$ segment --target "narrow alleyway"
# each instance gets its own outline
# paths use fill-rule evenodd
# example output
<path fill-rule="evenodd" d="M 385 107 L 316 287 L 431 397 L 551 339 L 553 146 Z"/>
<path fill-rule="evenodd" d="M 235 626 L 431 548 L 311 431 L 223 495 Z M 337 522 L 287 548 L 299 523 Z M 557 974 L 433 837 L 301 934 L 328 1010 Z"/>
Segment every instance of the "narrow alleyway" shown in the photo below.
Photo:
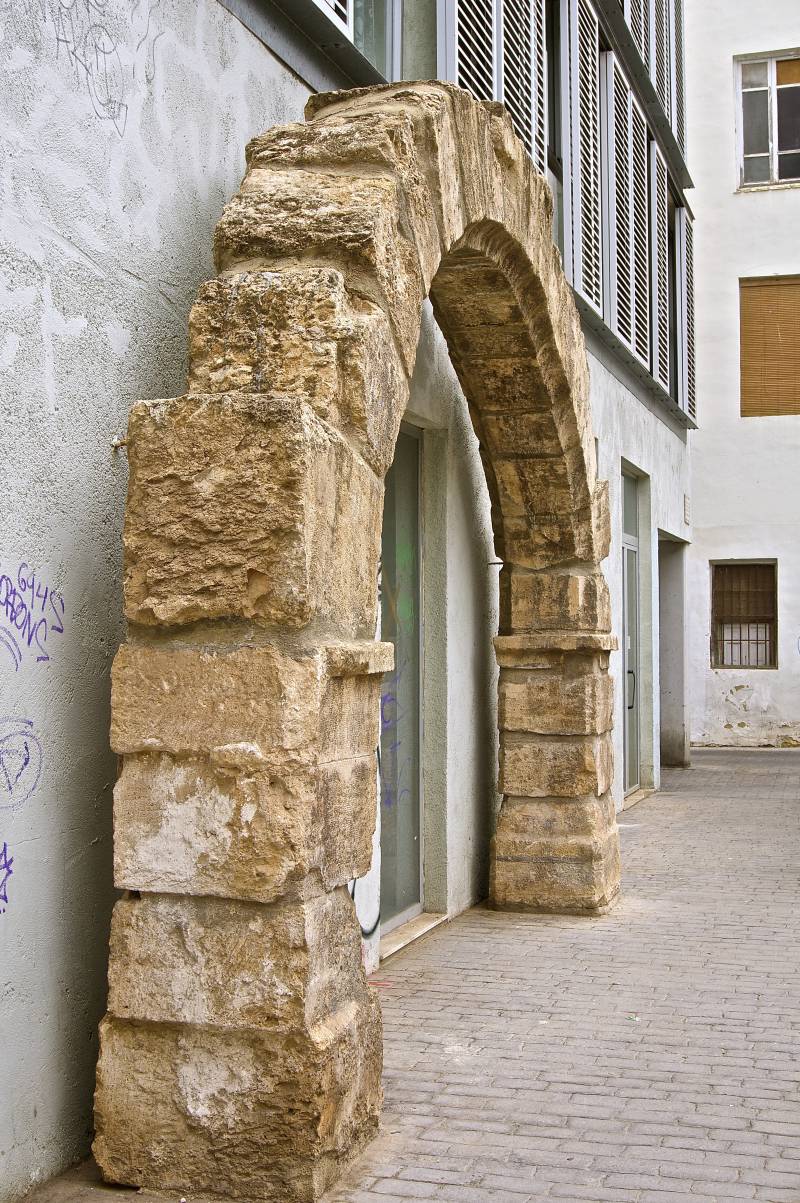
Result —
<path fill-rule="evenodd" d="M 800 967 L 798 885 L 800 854 L 800 751 L 696 752 L 693 769 L 667 773 L 664 790 L 622 815 L 624 898 L 613 914 L 599 920 L 529 917 L 473 910 L 390 960 L 374 978 L 384 1004 L 386 1056 L 384 1130 L 325 1203 L 378 1203 L 414 1199 L 459 1203 L 531 1203 L 539 1199 L 621 1203 L 686 1203 L 743 1199 L 798 1203 L 800 1196 Z M 36 1203 L 145 1203 L 152 1195 L 99 1187 L 94 1170 L 85 1165 L 40 1190 Z"/>
<path fill-rule="evenodd" d="M 375 977 L 383 1000 L 386 1054 L 384 1131 L 326 1203 L 372 1203 L 417 1199 L 473 1203 L 515 1203 L 543 1199 L 654 1203 L 741 1199 L 800 1202 L 800 907 L 800 751 L 695 752 L 693 769 L 667 773 L 663 791 L 621 815 L 624 899 L 612 915 L 598 920 L 525 917 L 474 910 L 390 960 Z"/>

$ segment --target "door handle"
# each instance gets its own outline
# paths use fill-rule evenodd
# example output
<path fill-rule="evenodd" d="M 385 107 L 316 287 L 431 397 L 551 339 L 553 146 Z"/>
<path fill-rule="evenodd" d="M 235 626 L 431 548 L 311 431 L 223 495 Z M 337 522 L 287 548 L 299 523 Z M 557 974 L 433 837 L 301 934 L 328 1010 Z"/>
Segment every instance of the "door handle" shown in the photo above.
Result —
<path fill-rule="evenodd" d="M 636 690 L 636 675 L 634 670 L 627 670 L 627 676 L 633 677 L 633 695 L 630 703 L 627 707 L 628 710 L 632 710 L 635 706 Z"/>

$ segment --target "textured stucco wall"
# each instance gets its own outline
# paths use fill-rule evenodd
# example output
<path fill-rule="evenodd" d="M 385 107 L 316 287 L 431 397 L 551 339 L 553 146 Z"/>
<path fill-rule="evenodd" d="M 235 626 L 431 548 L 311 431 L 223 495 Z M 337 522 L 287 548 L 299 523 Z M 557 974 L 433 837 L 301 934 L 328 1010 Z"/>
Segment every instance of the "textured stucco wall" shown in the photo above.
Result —
<path fill-rule="evenodd" d="M 308 90 L 214 0 L 27 0 L 0 5 L 0 129 L 0 397 L 0 867 L 0 899 L 0 1072 L 4 1086 L 0 1123 L 0 1200 L 12 1199 L 87 1150 L 96 1054 L 96 1026 L 103 1008 L 111 886 L 111 790 L 117 768 L 108 748 L 108 669 L 120 635 L 120 530 L 126 483 L 126 455 L 111 449 L 136 398 L 174 395 L 184 387 L 187 312 L 199 281 L 213 273 L 210 237 L 224 201 L 240 183 L 246 139 L 270 124 L 299 117 Z"/>
<path fill-rule="evenodd" d="M 688 103 L 690 149 L 695 182 L 697 307 L 697 378 L 700 431 L 693 437 L 692 456 L 695 541 L 691 557 L 689 590 L 692 606 L 691 678 L 692 684 L 692 739 L 698 743 L 748 746 L 796 744 L 800 739 L 800 544 L 797 537 L 800 448 L 800 417 L 740 417 L 739 356 L 739 278 L 751 276 L 800 274 L 800 246 L 797 235 L 800 212 L 800 185 L 738 193 L 734 56 L 785 51 L 800 44 L 797 0 L 775 0 L 757 7 L 742 0 L 693 0 L 687 5 Z M 778 670 L 710 668 L 710 560 L 761 559 L 778 561 Z"/>
<path fill-rule="evenodd" d="M 609 481 L 612 541 L 610 554 L 602 566 L 609 584 L 612 606 L 612 626 L 620 647 L 610 657 L 610 671 L 614 681 L 614 726 L 613 737 L 615 770 L 613 792 L 616 805 L 621 806 L 624 794 L 623 755 L 625 688 L 622 648 L 623 599 L 622 578 L 622 469 L 639 474 L 639 518 L 640 684 L 641 786 L 656 789 L 660 783 L 659 583 L 658 560 L 659 532 L 683 543 L 691 538 L 691 529 L 684 520 L 684 495 L 689 493 L 689 462 L 686 431 L 659 417 L 655 407 L 639 400 L 633 384 L 600 345 L 589 338 L 590 391 L 594 432 L 598 446 L 598 476 Z"/>

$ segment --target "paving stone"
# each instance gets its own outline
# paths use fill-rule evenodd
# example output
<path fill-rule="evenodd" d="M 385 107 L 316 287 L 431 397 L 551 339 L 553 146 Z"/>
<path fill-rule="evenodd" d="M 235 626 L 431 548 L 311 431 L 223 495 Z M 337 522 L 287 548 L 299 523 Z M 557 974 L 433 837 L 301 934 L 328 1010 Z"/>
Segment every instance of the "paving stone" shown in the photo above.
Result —
<path fill-rule="evenodd" d="M 599 919 L 502 915 L 476 908 L 385 963 L 380 969 L 386 1048 L 384 1125 L 392 1129 L 368 1148 L 355 1168 L 352 1191 L 335 1195 L 344 1203 L 388 1197 L 362 1188 L 387 1163 L 403 1162 L 402 1178 L 419 1180 L 439 1165 L 458 1203 L 496 1202 L 506 1190 L 518 1203 L 528 1186 L 531 1199 L 620 1203 L 696 1203 L 740 1199 L 800 1201 L 800 1049 L 791 1042 L 800 1024 L 795 1002 L 800 985 L 796 866 L 800 850 L 800 752 L 734 752 L 696 751 L 692 769 L 667 771 L 663 791 L 620 816 L 624 875 L 622 901 L 614 912 Z M 420 1134 L 407 1110 L 418 1101 L 430 1118 L 430 1129 Z"/>

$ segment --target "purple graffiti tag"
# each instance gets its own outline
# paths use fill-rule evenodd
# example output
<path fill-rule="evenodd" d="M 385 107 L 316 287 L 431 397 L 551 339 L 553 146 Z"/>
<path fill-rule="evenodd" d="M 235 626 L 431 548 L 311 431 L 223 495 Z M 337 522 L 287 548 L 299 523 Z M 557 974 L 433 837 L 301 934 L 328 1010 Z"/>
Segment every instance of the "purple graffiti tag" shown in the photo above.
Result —
<path fill-rule="evenodd" d="M 32 795 L 38 786 L 42 765 L 42 752 L 40 743 L 34 732 L 31 720 L 0 717 L 0 812 L 17 810 Z"/>
<path fill-rule="evenodd" d="M 6 904 L 0 910 L 0 914 L 4 913 L 9 901 L 8 898 L 8 883 L 13 872 L 12 867 L 14 860 L 9 855 L 8 845 L 4 841 L 0 854 L 0 903 Z"/>

